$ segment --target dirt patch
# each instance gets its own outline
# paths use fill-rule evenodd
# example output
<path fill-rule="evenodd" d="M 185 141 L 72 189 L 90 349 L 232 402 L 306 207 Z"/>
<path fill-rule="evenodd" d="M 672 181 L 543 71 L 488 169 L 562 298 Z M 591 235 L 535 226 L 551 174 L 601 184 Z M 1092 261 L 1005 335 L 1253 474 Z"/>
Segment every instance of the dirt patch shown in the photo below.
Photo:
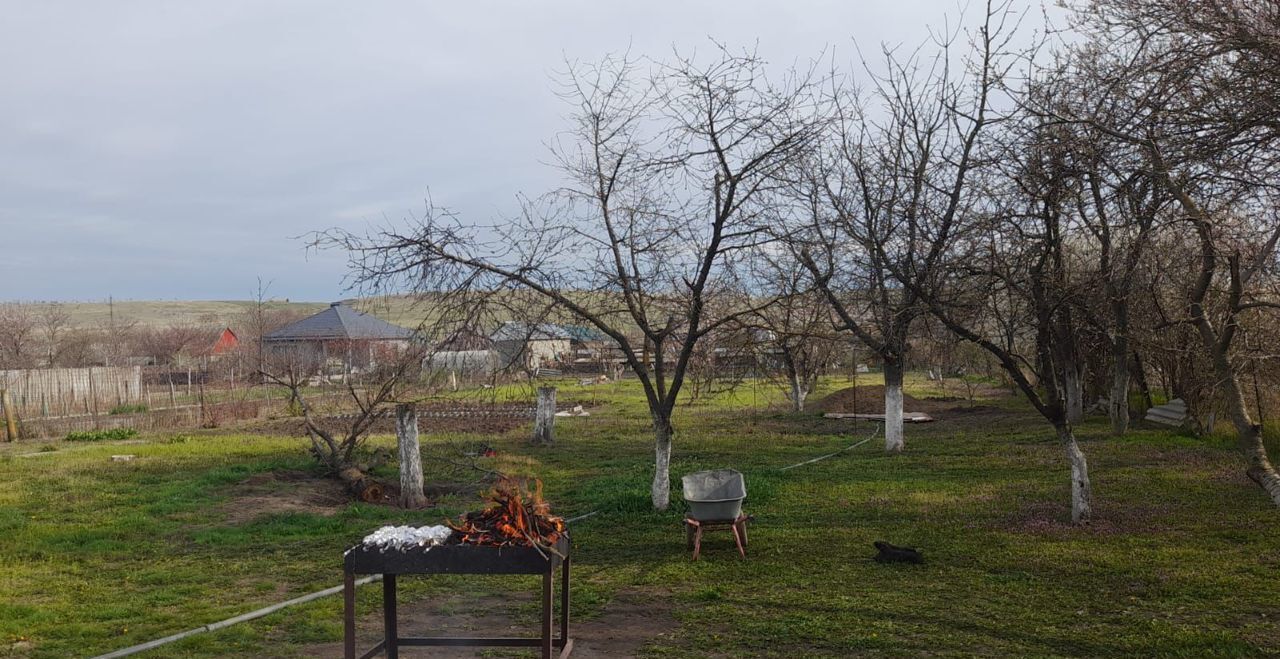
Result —
<path fill-rule="evenodd" d="M 219 507 L 228 524 L 238 524 L 248 522 L 263 516 L 288 513 L 305 513 L 327 516 L 334 514 L 347 506 L 353 499 L 343 483 L 336 479 L 298 470 L 281 470 L 257 474 L 234 486 L 229 499 Z M 490 486 L 487 481 L 441 482 L 423 484 L 430 505 L 441 497 L 474 495 Z M 398 483 L 382 479 L 383 499 L 373 503 L 397 507 L 400 493 Z"/>
<path fill-rule="evenodd" d="M 1173 528 L 1165 521 L 1175 515 L 1174 507 L 1166 505 L 1118 505 L 1094 501 L 1092 520 L 1085 524 L 1073 524 L 1070 520 L 1070 505 L 1066 502 L 1054 502 L 1040 501 L 1023 505 L 1020 510 L 1010 516 L 999 526 L 1008 531 L 1057 537 L 1084 536 L 1110 536 L 1166 532 Z"/>
<path fill-rule="evenodd" d="M 945 410 L 948 414 L 959 415 L 998 414 L 1006 413 L 1008 411 L 998 407 L 986 405 L 977 405 L 960 404 L 947 406 Z"/>
<path fill-rule="evenodd" d="M 282 470 L 257 474 L 232 487 L 230 498 L 219 508 L 228 523 L 237 524 L 248 522 L 263 516 L 287 513 L 307 513 L 325 516 L 332 515 L 347 505 L 350 498 L 343 484 L 335 479 L 320 477 L 300 470 Z"/>
<path fill-rule="evenodd" d="M 814 405 L 815 410 L 828 413 L 884 414 L 884 397 L 885 387 L 881 385 L 864 385 L 837 390 Z M 904 393 L 903 398 L 903 409 L 907 412 L 934 412 L 939 408 L 939 404 L 926 402 Z"/>
<path fill-rule="evenodd" d="M 532 405 L 510 404 L 486 405 L 442 403 L 420 403 L 419 408 L 419 429 L 421 434 L 444 433 L 468 433 L 494 435 L 503 434 L 522 427 L 529 427 L 533 423 Z M 225 432 L 240 433 L 249 432 L 268 435 L 303 437 L 307 434 L 301 417 L 286 417 L 261 420 L 240 425 Z M 395 419 L 388 414 L 374 421 L 370 433 L 375 434 L 395 434 Z M 321 417 L 321 423 L 339 429 L 348 421 L 341 417 L 327 417 Z M 571 400 L 558 401 L 557 410 L 569 410 L 581 403 Z"/>
<path fill-rule="evenodd" d="M 504 434 L 518 428 L 532 425 L 532 417 L 526 418 L 505 416 L 493 417 L 471 416 L 450 416 L 446 417 L 422 416 L 419 420 L 419 429 L 421 434 L 428 435 L 435 433 L 470 433 L 490 435 Z M 228 431 L 240 434 L 248 432 L 257 434 L 277 436 L 305 437 L 307 433 L 301 418 L 278 418 L 263 420 L 237 427 Z M 373 423 L 370 433 L 387 435 L 395 433 L 394 418 L 380 418 Z M 320 422 L 326 427 L 341 428 L 344 422 L 337 419 L 325 419 Z"/>
<path fill-rule="evenodd" d="M 814 404 L 813 409 L 825 413 L 884 414 L 884 385 L 867 385 L 846 388 L 836 391 Z M 919 398 L 903 393 L 903 410 L 908 413 L 913 412 L 925 413 L 937 419 L 944 418 L 950 419 L 965 416 L 977 416 L 1008 413 L 995 406 L 972 404 L 965 398 L 957 396 L 939 396 Z"/>
<path fill-rule="evenodd" d="M 484 594 L 457 593 L 410 603 L 401 602 L 398 607 L 398 631 L 401 636 L 471 636 L 480 635 L 503 636 L 536 636 L 538 626 L 535 593 L 531 591 L 505 594 Z M 624 591 L 616 595 L 598 616 L 581 622 L 570 620 L 570 637 L 574 639 L 573 659 L 634 657 L 648 641 L 676 631 L 678 624 L 670 613 L 670 603 L 659 595 L 637 591 Z M 409 648 L 401 648 L 402 655 L 466 659 L 494 656 L 495 648 Z M 382 618 L 380 610 L 368 612 L 357 619 L 358 651 L 366 650 L 381 638 Z M 329 657 L 342 655 L 342 642 L 306 646 L 301 656 Z M 539 656 L 536 650 L 502 650 L 502 656 Z M 381 588 L 375 584 L 365 588 Z"/>

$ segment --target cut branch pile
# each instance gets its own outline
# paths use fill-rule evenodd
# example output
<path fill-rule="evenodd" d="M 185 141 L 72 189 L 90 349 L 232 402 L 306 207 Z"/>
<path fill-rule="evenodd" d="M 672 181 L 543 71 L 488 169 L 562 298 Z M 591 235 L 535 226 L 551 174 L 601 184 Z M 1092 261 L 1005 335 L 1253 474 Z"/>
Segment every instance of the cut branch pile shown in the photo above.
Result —
<path fill-rule="evenodd" d="M 486 497 L 491 503 L 485 510 L 465 513 L 457 522 L 446 522 L 455 532 L 455 537 L 459 543 L 495 546 L 530 546 L 543 550 L 551 550 L 566 530 L 563 518 L 550 514 L 549 505 L 542 499 L 542 482 L 534 478 L 531 489 L 525 481 L 503 477 Z"/>

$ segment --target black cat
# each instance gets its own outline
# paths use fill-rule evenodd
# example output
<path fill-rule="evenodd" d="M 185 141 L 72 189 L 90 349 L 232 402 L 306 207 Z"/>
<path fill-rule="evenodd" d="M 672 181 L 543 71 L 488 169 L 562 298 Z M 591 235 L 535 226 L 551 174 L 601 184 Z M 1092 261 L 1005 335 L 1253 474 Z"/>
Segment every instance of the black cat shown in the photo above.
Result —
<path fill-rule="evenodd" d="M 873 543 L 879 553 L 873 559 L 879 562 L 886 563 L 892 562 L 923 563 L 923 557 L 920 552 L 913 548 L 896 546 L 884 541 L 877 541 Z"/>

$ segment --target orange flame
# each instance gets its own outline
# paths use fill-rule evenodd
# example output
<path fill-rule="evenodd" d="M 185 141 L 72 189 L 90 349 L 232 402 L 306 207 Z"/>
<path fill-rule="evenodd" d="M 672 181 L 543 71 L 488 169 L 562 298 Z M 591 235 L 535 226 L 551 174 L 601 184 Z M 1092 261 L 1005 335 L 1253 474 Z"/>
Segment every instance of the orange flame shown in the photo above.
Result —
<path fill-rule="evenodd" d="M 564 532 L 565 526 L 562 518 L 550 514 L 550 506 L 542 499 L 543 487 L 540 480 L 534 479 L 531 488 L 524 482 L 511 478 L 503 477 L 486 497 L 491 503 L 482 511 L 466 513 L 455 522 L 445 521 L 457 534 L 461 543 L 497 546 L 522 546 L 547 547 L 554 546 Z"/>

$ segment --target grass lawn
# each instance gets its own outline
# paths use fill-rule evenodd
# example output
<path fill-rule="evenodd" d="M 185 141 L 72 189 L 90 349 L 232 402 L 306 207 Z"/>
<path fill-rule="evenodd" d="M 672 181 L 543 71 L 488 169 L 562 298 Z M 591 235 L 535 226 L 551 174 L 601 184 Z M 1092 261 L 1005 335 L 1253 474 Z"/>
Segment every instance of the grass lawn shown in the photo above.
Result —
<path fill-rule="evenodd" d="M 1110 439 L 1104 419 L 1093 419 L 1078 430 L 1092 470 L 1098 520 L 1087 528 L 1068 525 L 1068 467 L 1048 428 L 1014 398 L 988 402 L 985 411 L 955 415 L 932 425 L 908 425 L 906 454 L 884 457 L 875 441 L 834 458 L 783 472 L 778 468 L 842 448 L 871 432 L 871 426 L 767 410 L 765 388 L 749 388 L 683 409 L 678 422 L 672 475 L 726 465 L 746 472 L 752 525 L 750 560 L 738 561 L 726 534 L 713 535 L 696 564 L 685 551 L 679 496 L 668 513 L 648 509 L 651 454 L 642 398 L 633 383 L 584 390 L 566 383 L 562 398 L 597 401 L 591 417 L 558 420 L 559 446 L 540 450 L 524 445 L 525 429 L 494 437 L 425 434 L 424 442 L 485 440 L 500 450 L 494 466 L 544 479 L 550 501 L 564 516 L 601 511 L 575 526 L 574 618 L 600 617 L 620 594 L 647 597 L 675 617 L 671 631 L 646 642 L 643 656 L 1015 655 L 1020 656 L 1258 656 L 1280 648 L 1280 514 L 1242 473 L 1241 464 L 1225 439 L 1198 440 L 1152 429 Z M 432 524 L 476 505 L 473 497 L 446 497 L 430 511 L 405 511 L 354 503 L 329 514 L 290 510 L 254 517 L 235 510 L 237 487 L 263 471 L 311 469 L 301 439 L 226 433 L 143 437 L 144 443 L 0 445 L 0 657 L 86 657 L 202 625 L 339 583 L 342 549 L 382 523 Z M 167 646 L 146 657 L 305 656 L 309 646 L 340 638 L 340 600 L 335 596 Z M 405 579 L 401 609 L 458 588 L 475 589 L 476 580 Z M 920 547 L 928 562 L 918 566 L 886 566 L 870 561 L 876 539 Z M 479 587 L 495 594 L 531 585 L 490 577 Z M 372 612 L 379 590 L 364 588 L 362 609 Z M 908 392 L 928 396 L 924 382 L 912 381 Z M 113 463 L 109 456 L 126 452 L 136 459 Z"/>

